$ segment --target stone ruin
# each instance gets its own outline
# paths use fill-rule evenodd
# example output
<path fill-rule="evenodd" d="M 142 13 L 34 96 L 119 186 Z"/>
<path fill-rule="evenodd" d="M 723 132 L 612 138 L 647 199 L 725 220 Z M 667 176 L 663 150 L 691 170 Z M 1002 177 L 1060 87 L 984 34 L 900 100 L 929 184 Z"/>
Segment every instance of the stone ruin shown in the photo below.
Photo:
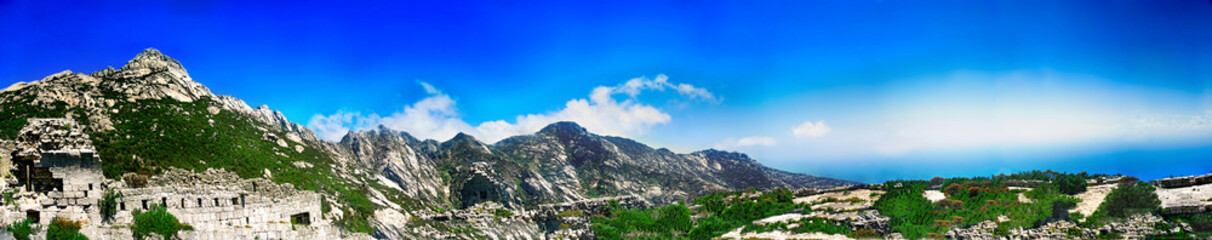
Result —
<path fill-rule="evenodd" d="M 472 162 L 471 168 L 463 171 L 467 171 L 469 176 L 459 183 L 452 184 L 452 188 L 456 188 L 457 196 L 463 208 L 467 208 L 485 202 L 495 202 L 503 205 L 506 207 L 513 207 L 512 197 L 512 193 L 509 184 L 504 184 L 505 180 L 501 179 L 488 162 Z"/>
<path fill-rule="evenodd" d="M 56 217 L 88 223 L 93 219 L 99 219 L 99 210 L 95 205 L 103 192 L 101 168 L 101 159 L 97 156 L 87 135 L 70 119 L 57 118 L 55 119 L 29 119 L 28 124 L 19 133 L 14 149 L 10 149 L 11 153 L 3 153 L 11 157 L 11 172 L 10 184 L 14 193 L 14 201 L 3 208 L 3 218 L 0 223 L 7 224 L 25 219 L 31 219 L 40 224 L 49 224 Z"/>
<path fill-rule="evenodd" d="M 1208 184 L 1212 184 L 1212 173 L 1197 176 L 1193 176 L 1173 177 L 1160 179 L 1151 181 L 1152 183 L 1161 188 L 1177 188 Z"/>
<path fill-rule="evenodd" d="M 111 188 L 122 195 L 118 202 L 118 212 L 112 220 L 112 224 L 125 226 L 133 222 L 133 210 L 146 210 L 156 205 L 162 205 L 182 222 L 192 225 L 196 230 L 184 234 L 204 239 L 237 238 L 285 239 L 306 238 L 336 234 L 339 230 L 330 227 L 330 223 L 321 217 L 321 195 L 311 192 L 297 190 L 289 183 L 279 185 L 262 178 L 242 179 L 234 173 L 211 168 L 199 173 L 181 169 L 171 168 L 159 175 L 150 177 L 145 186 L 129 186 L 119 181 L 110 181 Z M 295 224 L 318 226 L 306 232 L 295 231 Z"/>
<path fill-rule="evenodd" d="M 127 175 L 140 180 L 136 183 L 125 180 L 106 180 L 102 173 L 102 159 L 97 154 L 88 137 L 73 120 L 64 118 L 28 119 L 28 125 L 20 131 L 16 141 L 0 143 L 0 153 L 11 159 L 10 173 L 7 177 L 7 184 L 0 184 L 0 190 L 13 192 L 13 200 L 0 207 L 0 224 L 6 225 L 32 218 L 37 224 L 47 226 L 55 217 L 82 223 L 81 233 L 91 238 L 108 239 L 126 239 L 132 236 L 130 229 L 123 227 L 132 224 L 134 210 L 146 210 L 161 204 L 181 222 L 192 226 L 195 231 L 181 231 L 178 236 L 184 239 L 332 239 L 341 238 L 342 231 L 322 218 L 321 209 L 322 196 L 313 192 L 296 190 L 291 184 L 278 184 L 262 178 L 242 179 L 234 173 L 213 169 L 198 173 L 171 167 L 158 176 Z M 100 214 L 99 201 L 106 192 L 119 193 L 116 215 L 106 221 Z"/>

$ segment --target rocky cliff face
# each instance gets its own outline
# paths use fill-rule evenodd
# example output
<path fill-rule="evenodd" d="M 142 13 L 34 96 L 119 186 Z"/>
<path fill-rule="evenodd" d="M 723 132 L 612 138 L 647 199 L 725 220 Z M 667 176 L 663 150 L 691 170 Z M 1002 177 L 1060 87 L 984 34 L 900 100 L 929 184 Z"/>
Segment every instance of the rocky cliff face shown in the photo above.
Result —
<path fill-rule="evenodd" d="M 0 140 L 12 140 L 29 118 L 62 117 L 74 119 L 91 135 L 104 159 L 105 177 L 115 178 L 128 171 L 159 172 L 172 167 L 200 171 L 209 168 L 224 168 L 244 178 L 262 177 L 320 193 L 331 207 L 324 216 L 352 231 L 375 232 L 379 237 L 407 238 L 409 217 L 472 206 L 482 202 L 495 202 L 507 208 L 517 209 L 610 196 L 638 196 L 660 204 L 720 190 L 787 188 L 825 188 L 854 183 L 781 171 L 765 167 L 744 154 L 711 150 L 680 154 L 662 148 L 658 150 L 630 139 L 596 135 L 571 122 L 554 123 L 533 135 L 515 136 L 489 146 L 464 133 L 444 142 L 417 139 L 406 133 L 383 128 L 349 133 L 339 142 L 319 141 L 314 133 L 266 106 L 253 108 L 235 97 L 216 95 L 188 75 L 181 63 L 149 48 L 119 69 L 110 68 L 87 74 L 65 71 L 34 82 L 14 84 L 0 92 Z"/>

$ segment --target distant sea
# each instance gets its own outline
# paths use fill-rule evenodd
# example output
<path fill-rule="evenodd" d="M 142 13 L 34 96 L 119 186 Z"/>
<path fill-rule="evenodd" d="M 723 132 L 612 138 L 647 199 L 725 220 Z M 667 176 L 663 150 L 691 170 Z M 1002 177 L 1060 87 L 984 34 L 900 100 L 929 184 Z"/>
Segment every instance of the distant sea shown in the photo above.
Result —
<path fill-rule="evenodd" d="M 1079 172 L 1113 174 L 1121 174 L 1151 180 L 1175 176 L 1198 175 L 1212 173 L 1212 144 L 1193 146 L 1136 147 L 1112 150 L 1104 149 L 1076 149 L 1063 151 L 1049 150 L 1021 150 L 1007 149 L 998 151 L 968 152 L 941 154 L 921 154 L 872 159 L 805 160 L 800 164 L 785 166 L 773 164 L 775 168 L 821 176 L 868 183 L 878 183 L 898 179 L 929 179 L 936 176 L 947 177 L 965 177 L 988 176 L 1034 170 L 1051 170 L 1075 173 Z"/>

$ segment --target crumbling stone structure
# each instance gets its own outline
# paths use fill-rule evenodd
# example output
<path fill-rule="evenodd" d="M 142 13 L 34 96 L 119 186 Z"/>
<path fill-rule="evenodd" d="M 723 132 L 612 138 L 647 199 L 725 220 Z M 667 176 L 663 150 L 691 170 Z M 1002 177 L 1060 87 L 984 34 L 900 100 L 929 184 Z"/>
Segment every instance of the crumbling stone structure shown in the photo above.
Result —
<path fill-rule="evenodd" d="M 238 235 L 259 237 L 263 239 L 278 239 L 291 235 L 292 224 L 299 224 L 328 223 L 321 218 L 321 195 L 312 192 L 296 190 L 290 183 L 280 185 L 261 178 L 243 179 L 233 173 L 212 168 L 200 173 L 180 169 L 172 168 L 159 175 L 150 177 L 146 186 L 139 187 L 127 186 L 124 182 L 111 181 L 114 190 L 123 196 L 119 201 L 118 212 L 114 217 L 114 224 L 122 225 L 131 223 L 133 219 L 132 212 L 137 209 L 146 210 L 155 205 L 163 205 L 182 222 L 193 225 L 197 232 L 213 234 L 217 236 Z"/>
<path fill-rule="evenodd" d="M 27 126 L 22 129 L 17 138 L 15 149 L 10 154 L 12 161 L 11 175 L 16 178 L 19 188 L 15 189 L 14 204 L 5 208 L 5 219 L 32 219 L 41 224 L 49 224 L 54 217 L 87 222 L 98 216 L 99 212 L 95 205 L 102 192 L 101 160 L 96 154 L 87 135 L 70 119 L 54 118 L 50 119 L 29 119 Z"/>
<path fill-rule="evenodd" d="M 322 218 L 321 207 L 322 197 L 317 193 L 297 190 L 290 184 L 278 184 L 262 178 L 243 179 L 233 173 L 222 170 L 211 169 L 198 173 L 187 170 L 171 168 L 156 176 L 135 175 L 137 179 L 146 179 L 146 182 L 129 183 L 124 180 L 106 180 L 102 174 L 102 159 L 97 154 L 88 137 L 73 120 L 64 118 L 30 119 L 15 141 L 0 144 L 0 153 L 11 158 L 10 185 L 3 190 L 14 192 L 13 201 L 0 207 L 0 224 L 5 225 L 30 218 L 44 226 L 50 224 L 55 217 L 82 223 L 81 233 L 93 238 L 106 239 L 124 239 L 132 236 L 128 228 L 100 227 L 104 225 L 120 226 L 133 224 L 134 210 L 147 210 L 156 205 L 162 205 L 181 222 L 193 226 L 194 230 L 180 233 L 179 237 L 186 239 L 340 239 L 341 230 Z M 106 192 L 120 193 L 115 216 L 107 222 L 103 222 L 98 203 Z"/>

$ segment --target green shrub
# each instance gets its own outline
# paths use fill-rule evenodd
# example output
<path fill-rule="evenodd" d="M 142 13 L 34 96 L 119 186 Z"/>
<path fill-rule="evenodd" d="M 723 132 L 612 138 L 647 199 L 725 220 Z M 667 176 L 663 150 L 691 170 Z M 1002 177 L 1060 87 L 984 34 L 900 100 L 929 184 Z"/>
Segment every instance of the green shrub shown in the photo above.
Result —
<path fill-rule="evenodd" d="M 178 232 L 182 230 L 193 230 L 192 226 L 180 223 L 176 217 L 166 211 L 166 208 L 162 205 L 154 205 L 146 212 L 142 212 L 136 209 L 133 213 L 134 217 L 134 221 L 131 227 L 135 239 L 142 239 L 153 233 L 157 234 L 166 238 L 175 237 Z"/>
<path fill-rule="evenodd" d="M 500 218 L 510 217 L 514 215 L 512 211 L 508 209 L 496 209 L 492 212 L 494 216 Z"/>
<path fill-rule="evenodd" d="M 100 213 L 104 221 L 110 221 L 117 212 L 117 200 L 122 198 L 121 193 L 118 193 L 111 190 L 107 190 L 104 194 L 102 199 L 98 199 L 98 204 Z"/>
<path fill-rule="evenodd" d="M 693 228 L 693 223 L 690 216 L 691 212 L 687 207 L 675 204 L 658 209 L 658 216 L 655 221 L 658 226 L 675 231 L 682 232 L 687 232 Z"/>
<path fill-rule="evenodd" d="M 1087 187 L 1086 178 L 1075 174 L 1060 174 L 1055 177 L 1054 182 L 1058 187 L 1061 193 L 1072 195 L 1080 193 L 1085 191 Z"/>
<path fill-rule="evenodd" d="M 1160 213 L 1160 201 L 1154 192 L 1155 188 L 1151 185 L 1144 182 L 1137 181 L 1135 182 L 1125 182 L 1110 192 L 1096 211 L 1101 212 L 1107 216 L 1111 217 L 1122 218 L 1137 214 L 1150 213 Z"/>
<path fill-rule="evenodd" d="M 22 240 L 28 240 L 30 239 L 29 235 L 38 229 L 33 227 L 33 223 L 32 219 L 26 219 L 19 222 L 15 222 L 6 227 L 5 229 L 10 232 L 14 235 L 15 239 Z"/>
<path fill-rule="evenodd" d="M 86 236 L 79 232 L 82 224 L 79 222 L 56 218 L 52 221 L 53 223 L 48 227 L 47 234 L 47 240 L 88 240 Z"/>
<path fill-rule="evenodd" d="M 11 191 L 5 191 L 2 193 L 0 193 L 0 197 L 4 198 L 3 199 L 3 204 L 6 205 L 12 205 L 14 201 L 13 194 L 15 193 Z"/>

